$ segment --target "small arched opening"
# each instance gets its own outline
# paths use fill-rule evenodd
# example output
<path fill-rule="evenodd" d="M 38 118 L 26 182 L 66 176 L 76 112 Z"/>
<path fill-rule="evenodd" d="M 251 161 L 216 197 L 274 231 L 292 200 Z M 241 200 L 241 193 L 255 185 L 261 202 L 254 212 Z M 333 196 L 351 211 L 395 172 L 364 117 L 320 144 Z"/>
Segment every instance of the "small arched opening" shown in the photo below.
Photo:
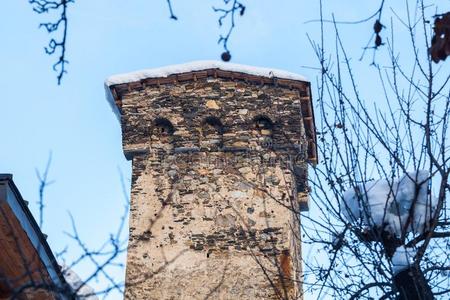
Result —
<path fill-rule="evenodd" d="M 206 148 L 210 150 L 217 150 L 223 146 L 223 139 L 224 127 L 222 123 L 219 118 L 212 116 L 208 116 L 202 121 L 200 145 L 202 148 Z"/>
<path fill-rule="evenodd" d="M 168 119 L 159 117 L 155 119 L 152 125 L 151 132 L 151 138 L 152 142 L 161 143 L 170 143 L 172 140 L 172 136 L 175 130 L 173 125 L 172 124 Z"/>
<path fill-rule="evenodd" d="M 161 136 L 169 136 L 173 134 L 174 132 L 174 127 L 170 121 L 168 119 L 164 118 L 156 118 L 153 125 L 153 134 L 155 134 Z"/>
<path fill-rule="evenodd" d="M 269 117 L 262 115 L 258 115 L 253 119 L 255 130 L 256 128 L 258 143 L 259 145 L 264 148 L 272 148 L 273 138 L 274 123 Z"/>

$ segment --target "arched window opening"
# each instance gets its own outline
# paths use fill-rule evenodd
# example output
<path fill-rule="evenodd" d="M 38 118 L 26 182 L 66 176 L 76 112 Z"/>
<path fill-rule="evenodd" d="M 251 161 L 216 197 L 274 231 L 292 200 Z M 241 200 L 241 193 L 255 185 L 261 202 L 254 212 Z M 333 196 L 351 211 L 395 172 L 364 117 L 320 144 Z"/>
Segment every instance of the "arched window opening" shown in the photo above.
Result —
<path fill-rule="evenodd" d="M 169 136 L 173 134 L 174 132 L 174 128 L 172 124 L 168 119 L 164 118 L 157 118 L 154 122 L 154 124 L 153 133 L 160 136 Z"/>
<path fill-rule="evenodd" d="M 223 134 L 223 125 L 220 120 L 216 117 L 211 116 L 207 117 L 206 117 L 203 122 L 204 124 L 204 133 L 207 134 L 219 134 L 219 135 Z"/>
<path fill-rule="evenodd" d="M 273 130 L 273 123 L 271 119 L 265 116 L 258 116 L 254 118 L 255 127 L 259 132 L 259 133 L 263 135 L 271 135 Z"/>
<path fill-rule="evenodd" d="M 223 139 L 224 127 L 221 121 L 217 117 L 209 116 L 204 119 L 201 126 L 202 136 L 200 143 L 201 148 L 206 148 L 212 150 L 216 150 L 223 146 Z"/>
<path fill-rule="evenodd" d="M 272 148 L 273 141 L 272 139 L 274 124 L 270 118 L 266 116 L 261 115 L 254 118 L 254 122 L 257 132 L 259 136 L 258 139 L 258 143 L 261 147 L 266 148 Z"/>

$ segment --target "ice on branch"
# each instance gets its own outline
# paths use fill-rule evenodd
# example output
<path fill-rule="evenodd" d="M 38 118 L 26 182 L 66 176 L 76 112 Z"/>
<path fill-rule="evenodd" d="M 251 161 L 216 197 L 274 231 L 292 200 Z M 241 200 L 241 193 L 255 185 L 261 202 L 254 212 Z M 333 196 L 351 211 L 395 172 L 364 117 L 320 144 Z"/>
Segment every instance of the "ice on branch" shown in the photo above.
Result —
<path fill-rule="evenodd" d="M 340 208 L 344 216 L 349 222 L 354 223 L 362 220 L 362 225 L 388 231 L 399 237 L 402 233 L 422 233 L 427 227 L 436 207 L 436 199 L 428 193 L 428 188 L 430 180 L 430 175 L 428 171 L 424 170 L 406 173 L 403 177 L 388 180 L 382 179 L 353 187 L 346 191 L 340 204 Z"/>

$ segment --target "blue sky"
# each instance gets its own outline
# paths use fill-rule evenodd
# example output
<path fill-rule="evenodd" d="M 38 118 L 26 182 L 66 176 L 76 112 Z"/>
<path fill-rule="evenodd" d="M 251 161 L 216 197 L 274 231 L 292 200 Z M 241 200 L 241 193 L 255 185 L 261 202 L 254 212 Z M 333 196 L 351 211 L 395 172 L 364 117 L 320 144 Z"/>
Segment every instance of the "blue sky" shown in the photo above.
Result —
<path fill-rule="evenodd" d="M 110 75 L 148 68 L 199 60 L 219 59 L 222 49 L 216 42 L 220 34 L 226 31 L 217 26 L 217 15 L 210 9 L 213 4 L 220 6 L 223 1 L 173 0 L 173 7 L 179 21 L 170 20 L 166 0 L 144 1 L 97 0 L 93 1 L 78 1 L 70 7 L 67 58 L 71 63 L 60 87 L 56 83 L 56 74 L 50 69 L 56 57 L 46 55 L 42 49 L 50 39 L 46 32 L 38 29 L 38 23 L 50 20 L 51 16 L 35 14 L 27 1 L 8 1 L 2 4 L 0 34 L 2 41 L 0 78 L 1 96 L 0 125 L 2 129 L 0 153 L 0 173 L 13 173 L 15 182 L 37 217 L 38 183 L 34 168 L 44 169 L 50 151 L 53 156 L 49 178 L 56 181 L 45 190 L 46 209 L 43 231 L 49 235 L 48 240 L 54 251 L 60 251 L 68 245 L 68 260 L 76 254 L 76 248 L 64 232 L 71 230 L 69 212 L 73 215 L 82 239 L 91 247 L 99 246 L 118 226 L 125 202 L 121 186 L 119 169 L 123 173 L 128 188 L 131 166 L 122 153 L 120 127 L 105 98 L 103 82 Z M 314 40 L 319 38 L 319 23 L 304 23 L 318 18 L 318 1 L 282 1 L 260 0 L 256 2 L 243 1 L 247 6 L 245 17 L 237 19 L 237 27 L 229 42 L 233 62 L 237 63 L 283 69 L 305 75 L 314 83 L 317 61 L 307 37 L 307 32 Z M 335 1 L 326 5 L 328 17 L 333 10 L 337 20 L 356 20 L 366 17 L 376 10 L 376 4 L 358 3 L 367 1 Z M 343 37 L 358 58 L 372 31 L 372 23 L 368 22 L 344 32 Z M 89 271 L 87 265 L 74 269 L 84 277 Z M 123 269 L 119 269 L 114 275 L 123 277 Z M 370 61 L 364 61 L 360 67 L 366 69 Z M 334 39 L 334 32 L 329 29 L 328 38 Z M 121 299 L 120 295 L 114 294 L 110 299 Z"/>

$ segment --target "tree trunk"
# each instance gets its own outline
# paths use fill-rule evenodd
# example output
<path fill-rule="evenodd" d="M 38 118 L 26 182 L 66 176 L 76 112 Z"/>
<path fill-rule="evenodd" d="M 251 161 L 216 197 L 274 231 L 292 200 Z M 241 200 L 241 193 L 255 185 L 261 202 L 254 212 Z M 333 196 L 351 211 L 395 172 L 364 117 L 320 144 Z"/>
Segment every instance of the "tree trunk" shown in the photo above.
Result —
<path fill-rule="evenodd" d="M 393 282 L 399 293 L 399 296 L 397 300 L 430 300 L 434 299 L 433 294 L 428 282 L 420 268 L 419 264 L 415 263 L 406 269 L 393 276 Z M 395 252 L 398 247 L 403 245 L 402 241 L 398 238 L 385 231 L 381 232 L 381 238 L 386 254 L 389 259 L 392 259 Z"/>
<path fill-rule="evenodd" d="M 399 293 L 399 296 L 397 300 L 430 300 L 434 299 L 433 294 L 429 285 L 423 273 L 420 269 L 420 267 L 415 264 L 410 267 L 400 272 L 393 277 L 393 281 Z"/>

